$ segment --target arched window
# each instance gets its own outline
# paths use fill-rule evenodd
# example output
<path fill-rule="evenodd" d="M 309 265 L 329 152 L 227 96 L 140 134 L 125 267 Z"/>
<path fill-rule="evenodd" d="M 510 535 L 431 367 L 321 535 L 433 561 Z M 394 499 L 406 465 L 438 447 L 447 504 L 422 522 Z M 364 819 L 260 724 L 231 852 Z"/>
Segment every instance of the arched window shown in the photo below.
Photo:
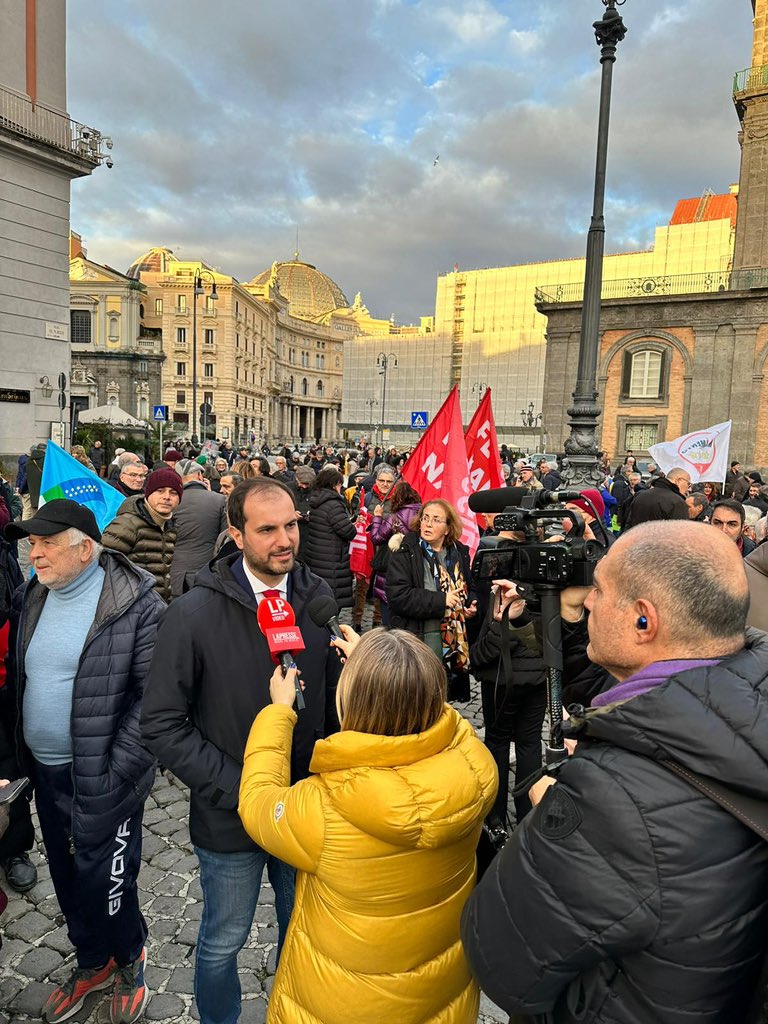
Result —
<path fill-rule="evenodd" d="M 316 389 L 317 397 L 323 397 L 324 389 L 322 380 L 318 380 L 316 385 Z"/>
<path fill-rule="evenodd" d="M 302 378 L 302 395 L 307 396 L 308 394 L 308 382 L 306 378 Z"/>
<path fill-rule="evenodd" d="M 144 397 L 140 397 L 138 401 L 138 418 L 144 420 L 148 419 L 148 400 Z"/>
<path fill-rule="evenodd" d="M 658 400 L 665 397 L 666 387 L 666 365 L 669 354 L 661 347 L 628 350 L 624 352 L 623 361 L 621 394 L 623 398 L 645 400 Z"/>

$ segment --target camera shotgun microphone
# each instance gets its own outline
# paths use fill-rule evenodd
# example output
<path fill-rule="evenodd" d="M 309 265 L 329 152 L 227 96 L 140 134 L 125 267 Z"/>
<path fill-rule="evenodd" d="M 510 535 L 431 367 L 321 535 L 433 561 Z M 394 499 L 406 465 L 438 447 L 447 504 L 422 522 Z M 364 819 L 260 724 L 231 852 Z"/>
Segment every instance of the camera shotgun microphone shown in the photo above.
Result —
<path fill-rule="evenodd" d="M 526 496 L 534 495 L 535 507 L 542 508 L 548 505 L 577 500 L 581 497 L 581 492 L 574 490 L 566 490 L 550 491 L 542 489 L 531 491 L 527 487 L 516 486 L 479 491 L 471 495 L 468 500 L 469 508 L 475 513 L 500 513 L 509 507 L 519 507 Z"/>
<path fill-rule="evenodd" d="M 343 635 L 338 617 L 339 609 L 332 596 L 318 596 L 308 603 L 307 610 L 311 620 L 316 626 L 327 629 L 332 637 L 343 639 Z M 343 661 L 344 656 L 340 648 L 334 648 L 339 658 Z"/>
<path fill-rule="evenodd" d="M 260 601 L 257 611 L 258 624 L 267 642 L 271 656 L 274 662 L 281 665 L 284 673 L 294 666 L 294 652 L 304 650 L 305 646 L 301 632 L 295 623 L 295 614 L 288 601 L 280 597 L 265 597 Z M 301 686 L 297 677 L 295 684 L 297 709 L 302 710 L 306 706 Z"/>

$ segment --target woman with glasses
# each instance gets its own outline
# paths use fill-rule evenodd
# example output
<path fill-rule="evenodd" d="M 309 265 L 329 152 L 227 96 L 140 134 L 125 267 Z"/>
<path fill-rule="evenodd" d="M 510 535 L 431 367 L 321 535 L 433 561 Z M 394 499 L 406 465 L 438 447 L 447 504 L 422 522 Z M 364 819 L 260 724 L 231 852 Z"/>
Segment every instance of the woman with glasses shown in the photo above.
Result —
<path fill-rule="evenodd" d="M 448 697 L 452 700 L 469 700 L 469 652 L 465 620 L 476 615 L 477 607 L 470 571 L 469 549 L 460 541 L 462 524 L 457 511 L 451 504 L 441 499 L 435 499 L 425 504 L 397 550 L 391 552 L 385 585 L 391 627 L 405 629 L 420 637 L 442 660 L 448 673 L 449 683 Z"/>

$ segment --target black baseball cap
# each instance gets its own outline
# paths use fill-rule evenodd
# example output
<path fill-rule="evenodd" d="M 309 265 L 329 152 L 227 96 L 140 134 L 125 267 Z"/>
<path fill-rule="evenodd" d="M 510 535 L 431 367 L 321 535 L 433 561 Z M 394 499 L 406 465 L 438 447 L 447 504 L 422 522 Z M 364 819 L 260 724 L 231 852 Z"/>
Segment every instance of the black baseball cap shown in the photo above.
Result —
<path fill-rule="evenodd" d="M 16 540 L 30 535 L 51 536 L 70 528 L 77 529 L 96 542 L 101 542 L 101 535 L 95 516 L 89 508 L 70 499 L 62 498 L 46 502 L 31 519 L 9 523 L 5 528 L 5 536 L 10 540 Z"/>

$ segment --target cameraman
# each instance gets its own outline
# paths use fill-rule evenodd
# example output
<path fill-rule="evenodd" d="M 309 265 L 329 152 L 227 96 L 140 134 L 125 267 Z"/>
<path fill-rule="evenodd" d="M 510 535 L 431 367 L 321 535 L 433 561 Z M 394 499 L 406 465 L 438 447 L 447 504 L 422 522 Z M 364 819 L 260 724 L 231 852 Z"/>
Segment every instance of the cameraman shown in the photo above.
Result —
<path fill-rule="evenodd" d="M 712 530 L 706 558 L 701 557 L 701 527 L 680 520 L 642 523 L 620 538 L 597 565 L 593 589 L 562 592 L 566 666 L 592 676 L 592 708 L 571 707 L 570 730 L 580 741 L 537 806 L 498 855 L 466 906 L 461 930 L 468 958 L 486 993 L 508 1012 L 557 1024 L 610 1022 L 614 1024 L 727 1024 L 745 1020 L 763 959 L 768 918 L 768 844 L 733 815 L 746 796 L 762 801 L 768 785 L 768 636 L 745 628 L 749 597 L 741 556 L 729 539 Z M 730 811 L 693 785 L 701 775 L 730 790 Z"/>
<path fill-rule="evenodd" d="M 515 780 L 525 780 L 541 765 L 541 739 L 547 699 L 545 669 L 524 600 L 518 597 L 514 585 L 502 586 L 509 581 L 498 581 L 492 589 L 488 611 L 481 625 L 477 639 L 470 648 L 470 661 L 473 673 L 480 682 L 486 745 L 498 766 L 499 786 L 496 798 L 487 820 L 491 829 L 506 828 L 510 766 L 510 745 L 515 744 Z M 527 793 L 514 798 L 517 823 L 531 810 L 532 805 Z M 502 532 L 499 537 L 518 542 L 523 535 L 513 532 Z"/>

